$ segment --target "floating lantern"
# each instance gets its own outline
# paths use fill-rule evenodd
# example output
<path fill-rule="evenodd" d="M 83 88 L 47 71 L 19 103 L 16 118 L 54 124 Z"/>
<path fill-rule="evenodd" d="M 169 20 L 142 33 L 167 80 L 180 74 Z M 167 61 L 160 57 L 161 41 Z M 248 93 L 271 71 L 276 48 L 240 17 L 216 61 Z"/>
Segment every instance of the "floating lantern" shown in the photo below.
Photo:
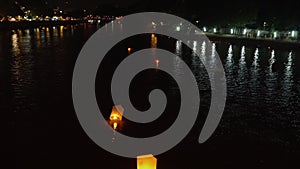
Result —
<path fill-rule="evenodd" d="M 156 169 L 157 163 L 157 159 L 151 154 L 147 155 L 137 156 L 137 169 Z"/>
<path fill-rule="evenodd" d="M 124 110 L 122 106 L 118 105 L 117 106 L 113 106 L 112 111 L 110 116 L 110 120 L 113 121 L 120 121 L 122 120 L 123 112 Z"/>
<path fill-rule="evenodd" d="M 116 105 L 118 106 L 113 106 L 112 111 L 110 117 L 111 124 L 113 124 L 113 127 L 115 131 L 119 122 L 120 123 L 122 120 L 123 112 L 124 110 L 122 106 L 120 105 Z"/>
<path fill-rule="evenodd" d="M 128 48 L 128 53 L 131 53 L 132 49 L 133 48 Z"/>

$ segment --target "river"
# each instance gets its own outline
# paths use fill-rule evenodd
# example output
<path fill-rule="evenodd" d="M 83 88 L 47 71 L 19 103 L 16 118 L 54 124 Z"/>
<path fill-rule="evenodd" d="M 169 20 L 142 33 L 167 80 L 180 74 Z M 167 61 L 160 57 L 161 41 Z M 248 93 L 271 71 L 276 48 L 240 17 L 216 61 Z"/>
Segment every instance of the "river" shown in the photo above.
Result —
<path fill-rule="evenodd" d="M 276 167 L 287 168 L 297 168 L 300 148 L 300 48 L 274 48 L 270 46 L 250 45 L 243 42 L 232 44 L 221 39 L 209 47 L 208 42 L 198 41 L 188 41 L 194 46 L 191 51 L 180 41 L 157 35 L 157 43 L 150 40 L 152 35 L 139 35 L 119 44 L 107 56 L 102 73 L 98 73 L 96 84 L 96 92 L 100 108 L 108 115 L 112 105 L 109 84 L 113 70 L 128 53 L 127 48 L 131 47 L 134 51 L 155 46 L 166 49 L 181 57 L 191 68 L 199 85 L 201 97 L 201 105 L 197 122 L 192 130 L 184 140 L 172 150 L 157 156 L 159 168 L 272 168 Z M 0 111 L 5 119 L 5 126 L 8 127 L 7 134 L 13 138 L 14 148 L 12 155 L 16 157 L 16 165 L 20 168 L 80 168 L 91 169 L 98 168 L 109 169 L 117 168 L 124 169 L 135 169 L 135 160 L 119 157 L 111 154 L 100 148 L 88 138 L 82 129 L 76 117 L 72 101 L 72 75 L 75 62 L 82 47 L 87 40 L 100 26 L 86 24 L 81 25 L 50 27 L 0 32 Z M 140 137 L 145 137 L 163 132 L 176 118 L 176 113 L 171 112 L 178 110 L 178 88 L 172 79 L 164 73 L 150 70 L 142 73 L 135 78 L 135 88 L 130 92 L 134 95 L 133 100 L 140 109 L 145 109 L 149 106 L 145 99 L 148 91 L 155 88 L 161 88 L 165 90 L 170 101 L 167 106 L 166 113 L 156 121 L 140 127 L 126 120 L 121 132 L 130 135 Z M 210 86 L 207 74 L 203 65 L 195 54 L 194 50 L 198 50 L 207 57 L 207 62 L 214 62 L 215 52 L 219 54 L 226 72 L 227 84 L 227 102 L 221 122 L 213 136 L 204 144 L 199 144 L 197 140 L 208 110 L 210 98 Z M 181 68 L 177 61 L 174 57 L 174 70 L 176 75 L 181 76 Z M 5 152 L 10 154 L 11 150 Z"/>

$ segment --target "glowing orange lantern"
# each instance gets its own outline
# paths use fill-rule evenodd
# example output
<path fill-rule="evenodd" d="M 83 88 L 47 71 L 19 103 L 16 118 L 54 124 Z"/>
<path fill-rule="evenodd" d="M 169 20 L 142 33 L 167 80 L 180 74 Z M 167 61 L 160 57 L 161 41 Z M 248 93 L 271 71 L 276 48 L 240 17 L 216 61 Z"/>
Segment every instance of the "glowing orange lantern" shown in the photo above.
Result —
<path fill-rule="evenodd" d="M 112 111 L 110 116 L 110 120 L 113 121 L 120 121 L 122 120 L 123 112 L 124 110 L 122 106 L 118 105 L 117 106 L 113 106 Z"/>
<path fill-rule="evenodd" d="M 110 116 L 110 120 L 113 125 L 114 130 L 116 130 L 118 123 L 120 123 L 122 120 L 123 112 L 124 110 L 122 106 L 118 105 L 117 106 L 113 106 L 112 111 Z"/>
<path fill-rule="evenodd" d="M 151 154 L 147 155 L 137 156 L 137 169 L 156 169 L 157 163 L 157 159 Z"/>

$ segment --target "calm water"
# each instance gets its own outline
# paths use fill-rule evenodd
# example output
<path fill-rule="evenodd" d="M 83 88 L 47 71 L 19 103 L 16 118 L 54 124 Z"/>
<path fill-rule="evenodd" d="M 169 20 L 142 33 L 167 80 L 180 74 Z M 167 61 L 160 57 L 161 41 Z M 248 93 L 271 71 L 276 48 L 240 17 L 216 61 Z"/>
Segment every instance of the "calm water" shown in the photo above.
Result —
<path fill-rule="evenodd" d="M 191 68 L 198 82 L 201 96 L 201 104 L 200 113 L 195 126 L 184 141 L 168 152 L 157 156 L 159 169 L 168 168 L 268 168 L 272 167 L 291 168 L 297 168 L 297 161 L 300 155 L 300 50 L 296 48 L 274 49 L 270 46 L 250 46 L 245 43 L 233 44 L 226 42 L 213 43 L 212 47 L 208 47 L 208 42 L 198 41 L 189 41 L 194 47 L 191 51 L 180 41 L 157 35 L 157 43 L 152 40 L 150 35 L 142 35 L 130 39 L 117 45 L 107 56 L 98 74 L 96 93 L 100 108 L 108 115 L 112 105 L 111 98 L 109 94 L 110 76 L 121 60 L 128 55 L 127 48 L 132 46 L 133 52 L 143 48 L 158 47 L 168 50 L 180 56 Z M 7 119 L 4 124 L 9 128 L 7 134 L 13 138 L 14 150 L 4 152 L 16 156 L 16 163 L 19 168 L 107 168 L 134 169 L 136 165 L 134 159 L 127 159 L 112 155 L 95 145 L 82 130 L 77 120 L 72 102 L 71 84 L 73 68 L 78 54 L 85 42 L 100 26 L 91 25 L 74 26 L 20 30 L 5 32 L 0 32 L 0 111 Z M 172 113 L 178 109 L 178 90 L 176 85 L 168 75 L 150 69 L 140 74 L 135 78 L 133 86 L 139 86 L 131 91 L 133 103 L 141 109 L 145 109 L 148 105 L 144 100 L 148 92 L 155 88 L 163 88 L 170 100 L 167 106 L 166 114 L 156 121 L 138 128 L 132 123 L 125 120 L 121 132 L 134 136 L 143 137 L 157 134 L 162 132 L 175 120 L 177 113 Z M 208 110 L 210 99 L 210 86 L 207 74 L 203 65 L 193 51 L 197 50 L 206 58 L 208 63 L 214 63 L 215 51 L 220 55 L 227 77 L 228 97 L 222 121 L 211 139 L 204 144 L 198 144 L 197 140 Z M 174 70 L 176 75 L 182 76 L 179 62 L 174 57 Z"/>

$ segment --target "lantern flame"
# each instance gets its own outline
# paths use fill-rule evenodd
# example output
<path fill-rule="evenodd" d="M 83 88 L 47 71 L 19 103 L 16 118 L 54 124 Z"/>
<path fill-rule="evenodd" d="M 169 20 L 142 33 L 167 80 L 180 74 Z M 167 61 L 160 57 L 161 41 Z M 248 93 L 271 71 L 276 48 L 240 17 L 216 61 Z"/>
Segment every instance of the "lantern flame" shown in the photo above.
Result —
<path fill-rule="evenodd" d="M 117 123 L 115 121 L 113 124 L 113 129 L 116 130 L 117 128 Z"/>

